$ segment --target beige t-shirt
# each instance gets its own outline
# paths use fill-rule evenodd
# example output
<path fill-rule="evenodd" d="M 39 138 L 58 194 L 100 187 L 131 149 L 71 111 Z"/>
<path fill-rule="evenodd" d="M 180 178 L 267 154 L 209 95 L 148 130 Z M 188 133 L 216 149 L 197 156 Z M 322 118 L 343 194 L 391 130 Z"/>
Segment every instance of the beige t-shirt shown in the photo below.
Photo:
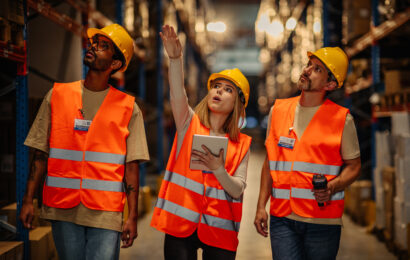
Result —
<path fill-rule="evenodd" d="M 358 158 L 360 155 L 360 149 L 353 117 L 348 113 L 346 117 L 345 124 L 342 136 L 341 145 L 341 155 L 343 160 L 348 160 Z M 301 138 L 306 128 L 316 112 L 320 106 L 310 107 L 303 107 L 298 103 L 295 110 L 295 114 L 294 119 L 293 128 L 299 140 Z M 299 216 L 292 212 L 287 218 L 303 222 L 318 224 L 338 225 L 342 225 L 342 218 L 307 218 Z M 267 135 L 269 134 L 271 119 L 272 109 L 271 109 L 268 120 Z"/>
<path fill-rule="evenodd" d="M 89 209 L 80 203 L 77 207 L 66 209 L 48 207 L 43 204 L 40 217 L 51 220 L 57 220 L 71 222 L 81 225 L 92 227 L 114 230 L 122 232 L 122 212 L 115 212 L 95 210 Z M 49 153 L 49 139 L 51 124 L 51 98 L 52 88 L 45 96 L 35 119 L 24 143 L 27 146 Z M 126 141 L 127 145 L 126 162 L 130 162 L 136 160 L 141 161 L 145 161 L 149 160 L 149 156 L 142 113 L 138 106 L 134 103 L 133 112 L 128 127 L 129 135 Z M 83 103 L 84 119 L 88 120 L 92 120 L 97 112 L 109 90 L 109 89 L 98 92 L 90 91 L 82 86 L 82 99 Z"/>

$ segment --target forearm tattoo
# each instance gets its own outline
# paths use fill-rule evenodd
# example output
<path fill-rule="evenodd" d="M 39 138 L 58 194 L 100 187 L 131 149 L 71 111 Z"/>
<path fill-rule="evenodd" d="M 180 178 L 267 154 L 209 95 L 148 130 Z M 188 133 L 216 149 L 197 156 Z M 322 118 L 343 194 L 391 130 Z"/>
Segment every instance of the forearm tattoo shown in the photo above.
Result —
<path fill-rule="evenodd" d="M 31 163 L 31 170 L 29 174 L 29 180 L 33 180 L 34 182 L 36 171 L 37 173 L 38 168 L 37 164 L 40 163 L 47 163 L 47 154 L 41 151 L 36 150 L 34 153 L 32 162 Z"/>

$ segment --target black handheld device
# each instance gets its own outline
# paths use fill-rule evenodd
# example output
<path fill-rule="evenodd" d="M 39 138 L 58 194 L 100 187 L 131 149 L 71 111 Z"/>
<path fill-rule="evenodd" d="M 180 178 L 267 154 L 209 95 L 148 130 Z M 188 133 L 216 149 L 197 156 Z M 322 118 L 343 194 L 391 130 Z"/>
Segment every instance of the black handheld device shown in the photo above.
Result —
<path fill-rule="evenodd" d="M 327 181 L 326 177 L 322 174 L 316 174 L 313 176 L 312 183 L 315 190 L 324 189 L 328 188 L 327 187 Z M 320 207 L 324 206 L 324 203 L 318 203 L 319 208 Z"/>

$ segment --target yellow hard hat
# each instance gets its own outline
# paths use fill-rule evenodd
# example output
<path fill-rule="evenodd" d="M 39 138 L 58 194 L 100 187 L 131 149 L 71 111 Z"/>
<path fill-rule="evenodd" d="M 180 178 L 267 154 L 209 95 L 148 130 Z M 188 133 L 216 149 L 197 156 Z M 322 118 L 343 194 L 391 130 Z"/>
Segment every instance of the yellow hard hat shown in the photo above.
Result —
<path fill-rule="evenodd" d="M 247 106 L 249 98 L 249 95 L 250 89 L 248 80 L 246 78 L 239 69 L 235 68 L 234 69 L 230 69 L 221 71 L 220 72 L 211 74 L 208 80 L 207 86 L 209 91 L 211 87 L 211 81 L 212 81 L 216 79 L 226 79 L 230 81 L 235 84 L 235 86 L 239 88 L 242 92 L 245 99 L 245 107 Z"/>
<path fill-rule="evenodd" d="M 338 83 L 338 87 L 341 87 L 346 77 L 349 62 L 346 54 L 341 48 L 337 47 L 325 47 L 313 52 L 307 52 L 308 57 L 314 56 L 320 60 L 334 76 Z"/>
<path fill-rule="evenodd" d="M 133 55 L 134 51 L 133 41 L 131 37 L 125 29 L 121 26 L 117 24 L 112 24 L 100 29 L 94 28 L 90 28 L 86 31 L 89 38 L 92 38 L 94 35 L 99 34 L 103 35 L 109 38 L 123 54 L 125 62 L 119 71 L 123 72 L 126 70 L 129 63 Z"/>

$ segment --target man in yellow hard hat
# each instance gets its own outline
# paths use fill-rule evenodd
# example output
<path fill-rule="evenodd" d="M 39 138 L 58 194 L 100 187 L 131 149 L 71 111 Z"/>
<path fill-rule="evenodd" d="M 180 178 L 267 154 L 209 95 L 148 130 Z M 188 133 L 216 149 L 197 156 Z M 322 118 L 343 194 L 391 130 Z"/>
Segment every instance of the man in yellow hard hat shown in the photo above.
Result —
<path fill-rule="evenodd" d="M 268 215 L 264 207 L 270 197 L 270 234 L 273 259 L 336 259 L 340 240 L 344 199 L 344 189 L 358 177 L 361 165 L 359 148 L 356 131 L 352 117 L 347 109 L 336 104 L 326 98 L 326 93 L 342 86 L 348 69 L 348 57 L 339 47 L 326 47 L 307 54 L 309 60 L 300 77 L 297 85 L 301 92 L 300 96 L 276 101 L 270 112 L 266 142 L 267 156 L 262 171 L 260 191 L 254 224 L 259 234 L 268 237 Z"/>
<path fill-rule="evenodd" d="M 87 31 L 89 43 L 83 62 L 89 69 L 85 79 L 68 83 L 55 83 L 44 99 L 24 144 L 34 149 L 33 161 L 23 202 L 20 218 L 26 228 L 30 228 L 34 213 L 33 204 L 33 197 L 45 172 L 47 172 L 43 189 L 43 204 L 40 217 L 51 221 L 53 237 L 60 259 L 118 259 L 120 242 L 123 241 L 123 247 L 130 247 L 137 236 L 137 209 L 139 180 L 138 163 L 149 159 L 142 114 L 133 97 L 114 88 L 107 83 L 110 77 L 115 71 L 125 71 L 133 55 L 133 40 L 122 26 L 113 24 L 101 29 L 91 28 Z M 128 202 L 129 217 L 123 225 L 123 210 L 126 198 Z"/>

